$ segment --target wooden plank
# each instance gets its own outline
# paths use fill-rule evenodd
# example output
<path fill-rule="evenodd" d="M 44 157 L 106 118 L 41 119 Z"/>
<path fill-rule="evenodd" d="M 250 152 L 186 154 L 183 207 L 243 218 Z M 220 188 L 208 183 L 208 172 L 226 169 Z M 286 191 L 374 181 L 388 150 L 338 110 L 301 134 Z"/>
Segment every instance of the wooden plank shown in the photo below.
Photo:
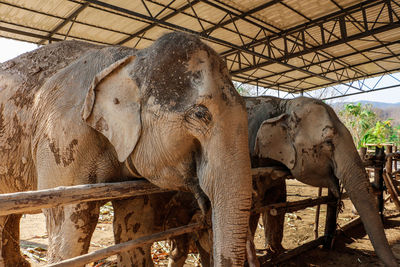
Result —
<path fill-rule="evenodd" d="M 261 266 L 276 266 L 276 264 L 284 262 L 309 250 L 313 249 L 319 246 L 320 245 L 324 244 L 326 238 L 327 237 L 323 236 L 316 239 L 306 243 L 294 249 L 286 251 L 275 258 L 274 258 L 270 260 L 268 259 L 268 255 L 259 257 L 259 259 Z"/>
<path fill-rule="evenodd" d="M 105 200 L 137 196 L 163 192 L 167 192 L 168 190 L 160 188 L 145 180 L 138 180 L 134 181 L 130 181 L 114 183 L 105 183 L 71 186 L 63 186 L 50 189 L 3 194 L 0 195 L 0 216 L 16 213 L 29 213 L 35 210 L 63 205 L 92 201 Z"/>
<path fill-rule="evenodd" d="M 141 237 L 137 239 L 122 243 L 102 249 L 83 255 L 65 260 L 60 262 L 48 265 L 50 267 L 70 267 L 81 266 L 87 263 L 93 262 L 122 252 L 127 251 L 140 246 L 147 243 L 151 243 L 162 240 L 166 240 L 172 237 L 196 231 L 205 228 L 204 223 L 196 223 L 188 225 L 167 230 L 163 232 L 158 233 L 147 236 Z"/>
<path fill-rule="evenodd" d="M 394 184 L 393 183 L 391 176 L 389 173 L 385 172 L 383 176 L 388 192 L 395 205 L 400 212 L 400 203 L 398 194 Z"/>
<path fill-rule="evenodd" d="M 332 203 L 332 198 L 331 196 L 324 196 L 322 197 L 310 198 L 302 200 L 289 202 L 278 203 L 265 206 L 253 209 L 252 212 L 257 213 L 268 211 L 272 214 L 270 215 L 276 215 L 282 212 L 293 212 L 320 204 L 324 204 L 331 203 L 335 204 L 336 206 L 336 202 L 334 199 Z"/>

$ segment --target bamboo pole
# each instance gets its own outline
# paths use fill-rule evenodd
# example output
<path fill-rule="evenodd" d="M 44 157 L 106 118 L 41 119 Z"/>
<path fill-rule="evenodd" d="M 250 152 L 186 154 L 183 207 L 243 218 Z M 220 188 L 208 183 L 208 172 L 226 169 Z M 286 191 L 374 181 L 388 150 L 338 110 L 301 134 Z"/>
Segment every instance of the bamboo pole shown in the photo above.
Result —
<path fill-rule="evenodd" d="M 0 195 L 0 216 L 16 213 L 28 213 L 33 210 L 55 207 L 55 206 L 79 203 L 83 202 L 130 197 L 165 192 L 169 190 L 160 188 L 144 180 L 138 180 L 136 181 L 130 181 L 114 183 L 104 183 L 85 185 L 70 186 L 66 187 L 63 186 L 50 189 L 3 194 Z"/>
<path fill-rule="evenodd" d="M 151 243 L 157 241 L 164 240 L 168 239 L 172 237 L 196 231 L 205 228 L 204 223 L 196 223 L 188 225 L 167 230 L 166 231 L 138 238 L 137 239 L 122 243 L 102 249 L 83 255 L 65 260 L 60 262 L 47 265 L 50 267 L 72 267 L 79 266 L 105 258 L 123 252 L 127 251 L 140 246 L 147 243 Z"/>

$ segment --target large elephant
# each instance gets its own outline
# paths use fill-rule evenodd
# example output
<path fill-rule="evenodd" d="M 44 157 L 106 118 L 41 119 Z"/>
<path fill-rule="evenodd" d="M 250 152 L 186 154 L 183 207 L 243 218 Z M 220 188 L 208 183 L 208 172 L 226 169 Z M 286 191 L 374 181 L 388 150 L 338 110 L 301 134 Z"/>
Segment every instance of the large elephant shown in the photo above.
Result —
<path fill-rule="evenodd" d="M 340 193 L 340 183 L 344 187 L 359 214 L 376 253 L 387 266 L 399 266 L 389 246 L 379 214 L 372 188 L 361 160 L 353 142 L 352 136 L 331 107 L 319 100 L 301 97 L 290 100 L 285 100 L 273 97 L 245 98 L 249 120 L 249 146 L 252 156 L 256 156 L 262 165 L 265 160 L 270 159 L 284 164 L 295 178 L 303 183 L 318 187 L 327 187 L 332 193 L 338 197 Z"/>
<path fill-rule="evenodd" d="M 81 184 L 127 180 L 140 176 L 163 188 L 191 191 L 200 198 L 205 193 L 211 203 L 212 213 L 214 265 L 219 266 L 239 266 L 243 264 L 251 198 L 251 178 L 248 145 L 247 121 L 244 102 L 234 89 L 226 66 L 217 53 L 194 36 L 181 33 L 170 33 L 162 37 L 147 49 L 139 50 L 115 46 L 105 47 L 76 42 L 65 42 L 48 45 L 0 65 L 0 193 L 42 189 Z M 49 261 L 54 262 L 87 252 L 97 220 L 101 203 L 92 202 L 49 209 L 45 211 L 49 240 Z M 23 266 L 28 264 L 19 253 L 19 214 L 0 217 L 1 262 L 6 266 Z M 120 238 L 122 230 L 116 233 L 116 239 Z M 121 206 L 116 205 L 116 211 L 118 215 Z"/>
<path fill-rule="evenodd" d="M 253 167 L 284 166 L 294 178 L 307 184 L 319 187 L 328 187 L 335 195 L 339 195 L 339 183 L 343 185 L 360 215 L 368 234 L 377 254 L 387 266 L 399 266 L 387 242 L 372 190 L 363 165 L 355 147 L 350 133 L 340 121 L 331 107 L 318 100 L 304 97 L 288 100 L 272 97 L 246 97 L 245 99 L 248 115 L 249 147 Z M 285 201 L 286 195 L 284 179 L 271 179 L 268 174 L 258 177 L 254 177 L 253 184 L 256 193 L 253 198 L 253 206 L 265 205 Z M 263 216 L 267 248 L 272 251 L 278 251 L 283 250 L 281 246 L 284 214 L 279 214 L 275 217 L 266 212 Z M 174 245 L 173 255 L 170 260 L 171 266 L 182 266 L 186 255 L 183 242 L 187 242 L 187 238 L 181 238 Z M 250 221 L 250 227 L 253 234 L 254 234 L 260 216 L 252 214 Z M 181 214 L 185 212 L 185 206 L 178 205 Z M 194 212 L 192 208 L 186 211 L 188 217 Z M 177 226 L 176 222 L 169 227 Z M 157 205 L 157 210 L 163 209 Z M 151 223 L 147 226 L 151 228 Z"/>

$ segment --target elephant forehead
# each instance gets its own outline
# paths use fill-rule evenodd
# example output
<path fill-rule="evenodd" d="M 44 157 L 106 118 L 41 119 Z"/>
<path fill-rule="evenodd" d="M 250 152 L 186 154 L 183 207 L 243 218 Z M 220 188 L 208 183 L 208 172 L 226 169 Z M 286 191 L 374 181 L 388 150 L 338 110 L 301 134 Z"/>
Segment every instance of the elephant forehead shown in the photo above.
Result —
<path fill-rule="evenodd" d="M 225 65 L 216 52 L 205 44 L 201 42 L 198 38 L 191 35 L 179 33 L 173 33 L 164 36 L 155 42 L 152 46 L 138 54 L 138 58 L 135 62 L 135 66 L 131 73 L 131 75 L 140 88 L 144 90 L 147 97 L 153 96 L 161 107 L 168 110 L 182 111 L 194 104 L 200 95 L 213 95 L 217 92 L 226 99 L 235 94 Z"/>

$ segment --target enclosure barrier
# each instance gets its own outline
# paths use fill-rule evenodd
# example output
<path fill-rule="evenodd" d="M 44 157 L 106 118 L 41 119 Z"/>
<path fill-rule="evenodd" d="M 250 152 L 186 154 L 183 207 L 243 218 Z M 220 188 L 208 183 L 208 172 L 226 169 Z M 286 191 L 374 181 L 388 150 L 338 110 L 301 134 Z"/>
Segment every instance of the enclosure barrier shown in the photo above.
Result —
<path fill-rule="evenodd" d="M 35 213 L 40 212 L 40 209 L 91 201 L 118 199 L 164 192 L 169 191 L 155 186 L 145 180 L 138 180 L 114 183 L 105 183 L 71 186 L 64 186 L 50 189 L 3 194 L 0 194 L 0 216 L 17 213 Z M 267 211 L 272 215 L 276 215 L 283 212 L 292 212 L 316 205 L 327 204 L 327 215 L 325 229 L 325 235 L 301 246 L 295 249 L 287 251 L 273 260 L 276 262 L 281 262 L 312 248 L 323 244 L 329 248 L 336 230 L 337 201 L 331 193 L 327 196 L 304 199 L 304 200 L 282 203 L 278 203 L 256 208 L 252 212 L 262 212 Z M 49 266 L 75 266 L 84 264 L 99 260 L 139 246 L 143 244 L 166 239 L 205 228 L 205 224 L 199 222 L 189 225 L 175 228 L 155 234 L 143 237 L 83 255 L 52 264 Z M 252 168 L 252 176 L 268 175 L 272 180 L 291 178 L 286 170 L 273 167 L 265 167 L 261 168 Z M 267 264 L 267 260 L 263 257 L 259 257 L 261 264 Z M 319 211 L 316 215 L 319 217 Z M 377 166 L 373 159 L 373 163 Z"/>
<path fill-rule="evenodd" d="M 398 170 L 398 162 L 400 159 L 400 153 L 395 145 L 391 144 L 386 144 L 385 147 L 386 160 L 384 173 L 383 178 L 389 194 L 390 199 L 393 201 L 399 211 L 400 211 L 400 202 L 399 198 L 400 192 L 400 170 Z"/>

